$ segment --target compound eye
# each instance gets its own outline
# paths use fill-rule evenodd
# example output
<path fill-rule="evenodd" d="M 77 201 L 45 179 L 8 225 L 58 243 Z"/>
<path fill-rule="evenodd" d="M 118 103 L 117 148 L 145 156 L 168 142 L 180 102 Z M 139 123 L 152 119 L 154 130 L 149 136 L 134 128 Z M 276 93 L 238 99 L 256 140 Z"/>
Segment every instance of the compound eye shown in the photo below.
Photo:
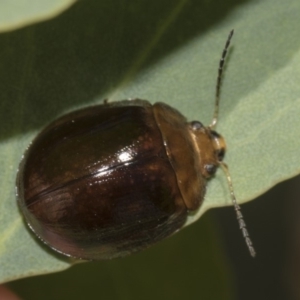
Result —
<path fill-rule="evenodd" d="M 225 155 L 225 151 L 223 147 L 222 149 L 219 150 L 217 154 L 218 160 L 221 161 L 222 161 Z"/>
<path fill-rule="evenodd" d="M 226 147 L 225 141 L 223 137 L 221 135 L 214 131 L 211 131 L 211 134 L 215 150 L 216 155 L 218 159 L 218 161 L 222 161 L 225 155 Z"/>
<path fill-rule="evenodd" d="M 205 164 L 205 169 L 209 176 L 212 176 L 216 173 L 217 169 L 217 165 L 211 164 L 207 164 L 206 166 Z"/>
<path fill-rule="evenodd" d="M 190 124 L 193 131 L 197 131 L 204 127 L 202 123 L 198 121 L 192 121 Z"/>

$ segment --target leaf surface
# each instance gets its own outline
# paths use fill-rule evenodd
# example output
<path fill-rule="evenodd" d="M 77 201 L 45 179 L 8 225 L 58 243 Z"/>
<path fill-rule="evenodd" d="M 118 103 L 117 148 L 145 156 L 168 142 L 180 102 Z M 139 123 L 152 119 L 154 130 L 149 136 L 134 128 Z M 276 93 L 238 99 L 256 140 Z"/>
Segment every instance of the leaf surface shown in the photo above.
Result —
<path fill-rule="evenodd" d="M 299 174 L 300 166 L 297 150 L 300 146 L 299 132 L 300 126 L 300 40 L 298 36 L 300 1 L 290 0 L 283 6 L 279 0 L 249 1 L 238 5 L 234 2 L 219 2 L 218 13 L 210 2 L 166 1 L 150 4 L 145 1 L 132 1 L 130 6 L 118 0 L 109 2 L 82 1 L 56 19 L 0 36 L 1 120 L 0 137 L 1 193 L 0 204 L 0 277 L 1 281 L 61 270 L 73 263 L 48 250 L 30 233 L 23 220 L 15 199 L 15 176 L 22 153 L 33 138 L 47 123 L 66 112 L 81 107 L 102 102 L 106 98 L 117 100 L 139 97 L 154 102 L 166 102 L 179 110 L 191 120 L 197 119 L 208 125 L 211 121 L 214 105 L 214 93 L 218 62 L 229 32 L 233 27 L 236 33 L 233 39 L 222 87 L 220 114 L 217 130 L 226 138 L 228 149 L 225 160 L 229 167 L 239 204 L 253 199 L 279 182 Z M 188 222 L 194 221 L 209 208 L 228 205 L 231 201 L 225 177 L 221 170 L 208 184 L 208 191 L 201 209 Z"/>

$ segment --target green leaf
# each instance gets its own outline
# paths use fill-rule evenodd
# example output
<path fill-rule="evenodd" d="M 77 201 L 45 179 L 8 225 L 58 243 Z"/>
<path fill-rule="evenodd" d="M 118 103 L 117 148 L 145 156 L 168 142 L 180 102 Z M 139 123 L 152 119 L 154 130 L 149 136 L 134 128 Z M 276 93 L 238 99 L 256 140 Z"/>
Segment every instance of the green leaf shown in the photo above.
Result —
<path fill-rule="evenodd" d="M 233 280 L 229 270 L 229 266 L 225 258 L 223 249 L 218 241 L 210 214 L 201 219 L 198 223 L 184 230 L 172 238 L 164 240 L 155 247 L 123 259 L 78 264 L 65 272 L 27 278 L 10 283 L 9 287 L 24 299 L 62 300 L 77 299 L 120 299 L 124 300 L 157 299 L 170 299 L 174 300 L 191 299 L 198 299 L 200 294 L 200 299 L 211 299 L 234 300 Z"/>
<path fill-rule="evenodd" d="M 237 6 L 235 2 L 191 2 L 186 0 L 174 1 L 167 0 L 151 4 L 146 1 L 131 1 L 129 5 L 118 0 L 103 3 L 98 1 L 82 1 L 61 16 L 48 22 L 0 36 L 1 119 L 0 138 L 1 189 L 0 214 L 0 275 L 1 281 L 61 270 L 69 266 L 71 262 L 47 249 L 36 240 L 25 225 L 15 199 L 14 186 L 16 171 L 22 154 L 28 144 L 41 128 L 58 116 L 76 108 L 101 102 L 105 98 L 116 100 L 139 97 L 154 102 L 165 102 L 175 107 L 191 120 L 197 119 L 208 125 L 211 121 L 214 105 L 214 92 L 219 58 L 229 31 L 234 28 L 236 33 L 233 39 L 222 88 L 220 115 L 217 130 L 226 138 L 228 150 L 225 160 L 229 166 L 239 204 L 253 199 L 279 182 L 300 173 L 298 152 L 300 141 L 297 137 L 300 126 L 300 57 L 298 33 L 300 1 L 290 0 L 283 6 L 280 0 L 268 0 L 257 2 L 246 2 Z M 206 198 L 200 210 L 189 222 L 194 221 L 209 208 L 231 204 L 229 192 L 224 174 L 220 170 L 215 178 L 209 182 Z"/>
<path fill-rule="evenodd" d="M 70 7 L 76 0 L 15 0 L 5 0 L 0 2 L 0 32 L 7 31 L 20 28 L 25 26 L 31 24 L 52 18 L 59 14 L 63 11 Z"/>

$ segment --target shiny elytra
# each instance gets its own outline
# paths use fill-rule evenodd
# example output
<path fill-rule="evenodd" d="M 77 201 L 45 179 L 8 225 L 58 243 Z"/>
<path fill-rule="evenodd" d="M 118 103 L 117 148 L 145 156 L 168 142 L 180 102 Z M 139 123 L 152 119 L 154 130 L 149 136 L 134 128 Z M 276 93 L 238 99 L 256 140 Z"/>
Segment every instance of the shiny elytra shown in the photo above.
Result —
<path fill-rule="evenodd" d="M 213 131 L 198 122 L 188 123 L 185 117 L 175 109 L 163 103 L 151 104 L 147 101 L 136 99 L 100 105 L 76 111 L 59 118 L 43 130 L 29 146 L 20 165 L 17 181 L 18 199 L 22 211 L 29 226 L 41 240 L 55 250 L 68 256 L 86 259 L 107 259 L 126 255 L 146 248 L 182 228 L 189 214 L 197 210 L 203 201 L 207 179 L 215 172 L 220 156 L 224 154 L 222 138 Z"/>

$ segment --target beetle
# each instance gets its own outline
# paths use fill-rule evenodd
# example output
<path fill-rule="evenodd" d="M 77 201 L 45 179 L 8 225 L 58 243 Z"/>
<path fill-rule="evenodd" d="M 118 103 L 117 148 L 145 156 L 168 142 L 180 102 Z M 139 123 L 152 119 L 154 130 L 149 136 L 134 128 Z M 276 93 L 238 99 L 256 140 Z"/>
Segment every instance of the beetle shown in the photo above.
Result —
<path fill-rule="evenodd" d="M 207 180 L 213 176 L 219 165 L 225 171 L 237 216 L 251 255 L 255 256 L 255 252 L 234 194 L 227 166 L 222 162 L 225 152 L 225 140 L 214 129 L 217 121 L 221 80 L 224 62 L 233 33 L 232 29 L 227 40 L 220 60 L 217 80 L 215 113 L 212 124 L 206 127 L 199 121 L 188 122 L 180 112 L 164 103 L 151 104 L 147 101 L 138 99 L 126 100 L 89 107 L 72 112 L 57 119 L 39 133 L 26 151 L 20 164 L 17 177 L 17 197 L 20 208 L 29 227 L 42 241 L 56 251 L 68 256 L 88 260 L 109 259 L 124 256 L 144 249 L 176 232 L 183 227 L 189 214 L 198 210 L 204 198 Z"/>

